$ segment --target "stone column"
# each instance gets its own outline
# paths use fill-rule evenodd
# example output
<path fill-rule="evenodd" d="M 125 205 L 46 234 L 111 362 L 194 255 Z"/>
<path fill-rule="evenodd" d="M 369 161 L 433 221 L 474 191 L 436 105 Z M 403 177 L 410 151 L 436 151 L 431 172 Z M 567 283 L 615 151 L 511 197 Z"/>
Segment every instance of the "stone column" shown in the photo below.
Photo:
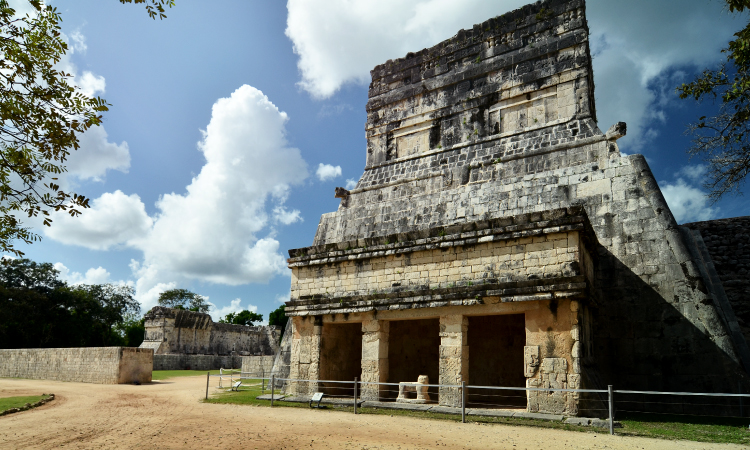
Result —
<path fill-rule="evenodd" d="M 292 318 L 294 326 L 294 333 L 292 343 L 292 350 L 290 366 L 290 379 L 309 380 L 319 380 L 319 361 L 322 324 L 317 323 L 313 317 L 301 317 L 297 316 Z M 291 381 L 289 391 L 292 396 L 309 396 L 318 391 L 318 386 L 317 382 L 299 381 Z"/>
<path fill-rule="evenodd" d="M 389 334 L 389 322 L 380 320 L 365 320 L 362 325 L 363 336 L 362 339 L 362 358 L 361 365 L 362 369 L 361 382 L 387 382 L 389 366 L 388 356 Z M 374 385 L 368 384 L 362 384 L 360 397 L 362 400 L 377 401 L 382 397 L 383 391 L 387 390 L 387 386 Z"/>
<path fill-rule="evenodd" d="M 439 366 L 439 384 L 460 385 L 462 381 L 469 382 L 469 363 L 468 330 L 468 317 L 461 315 L 440 316 L 440 334 L 441 340 Z M 439 392 L 439 404 L 444 406 L 461 407 L 461 388 L 440 387 Z"/>

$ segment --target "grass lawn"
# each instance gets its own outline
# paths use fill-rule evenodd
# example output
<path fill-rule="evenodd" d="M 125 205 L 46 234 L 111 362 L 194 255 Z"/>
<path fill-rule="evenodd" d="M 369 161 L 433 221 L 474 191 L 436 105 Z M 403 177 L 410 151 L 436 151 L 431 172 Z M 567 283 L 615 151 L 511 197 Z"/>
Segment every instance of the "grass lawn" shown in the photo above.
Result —
<path fill-rule="evenodd" d="M 701 442 L 720 443 L 750 444 L 750 419 L 722 418 L 698 418 L 694 417 L 654 415 L 641 414 L 617 417 L 624 427 L 615 429 L 616 434 L 639 436 L 672 440 L 688 440 Z M 467 421 L 477 423 L 540 427 L 601 434 L 609 432 L 605 429 L 573 425 L 557 422 L 531 419 L 492 417 L 468 416 Z M 271 393 L 267 389 L 262 393 L 260 386 L 242 387 L 239 392 L 227 391 L 210 396 L 206 403 L 234 404 L 270 407 L 270 400 L 259 400 L 255 398 L 263 393 Z M 373 408 L 358 408 L 359 414 L 376 414 L 394 416 L 404 416 L 435 420 L 461 421 L 460 415 L 446 414 L 430 412 Z M 293 407 L 310 409 L 308 404 L 304 403 L 283 402 L 276 400 L 273 407 Z M 353 407 L 327 405 L 329 410 L 353 413 Z M 243 380 L 243 383 L 254 384 L 260 380 Z M 320 411 L 311 408 L 311 415 Z"/>
<path fill-rule="evenodd" d="M 194 370 L 158 370 L 152 371 L 152 380 L 162 380 L 170 378 L 178 377 L 191 376 L 205 376 L 208 371 Z M 210 370 L 211 375 L 219 375 L 219 370 Z"/>
<path fill-rule="evenodd" d="M 37 396 L 32 396 L 10 397 L 0 398 L 0 413 L 9 409 L 22 407 L 28 403 L 33 404 L 49 396 L 45 395 L 41 395 Z"/>

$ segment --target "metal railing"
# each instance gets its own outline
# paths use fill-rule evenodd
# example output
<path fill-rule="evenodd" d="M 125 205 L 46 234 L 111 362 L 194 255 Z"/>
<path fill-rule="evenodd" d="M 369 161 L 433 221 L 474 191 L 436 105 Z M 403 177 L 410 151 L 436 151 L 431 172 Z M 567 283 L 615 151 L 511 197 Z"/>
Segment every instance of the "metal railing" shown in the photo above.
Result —
<path fill-rule="evenodd" d="M 607 389 L 582 389 L 527 387 L 513 387 L 468 385 L 464 381 L 460 384 L 424 384 L 432 400 L 431 405 L 438 406 L 434 400 L 443 394 L 450 397 L 449 408 L 460 409 L 462 422 L 466 423 L 467 407 L 472 415 L 481 415 L 492 409 L 526 412 L 529 401 L 545 401 L 544 396 L 534 399 L 533 393 L 544 394 L 573 394 L 581 412 L 607 418 L 609 434 L 614 434 L 616 413 L 644 413 L 706 416 L 706 406 L 716 407 L 718 412 L 736 411 L 739 415 L 715 414 L 724 417 L 746 417 L 744 401 L 750 394 L 641 391 L 637 390 L 615 390 L 611 384 Z M 358 413 L 359 403 L 368 401 L 391 402 L 396 400 L 400 383 L 368 382 L 355 379 L 351 381 L 299 379 L 277 377 L 273 373 L 270 378 L 258 373 L 233 373 L 214 375 L 207 374 L 206 398 L 208 399 L 209 377 L 217 377 L 222 389 L 222 378 L 229 378 L 230 383 L 243 379 L 261 380 L 262 392 L 271 387 L 271 406 L 282 397 L 277 396 L 277 382 L 283 382 L 287 388 L 293 383 L 303 383 L 302 389 L 309 392 L 309 385 L 313 385 L 316 392 L 324 392 L 327 398 L 347 404 L 351 400 L 354 406 L 354 414 Z M 692 399 L 703 397 L 714 399 L 712 404 L 693 401 L 655 401 L 650 397 L 675 398 L 688 397 Z M 704 414 L 685 414 L 680 412 L 683 407 L 693 409 L 700 408 Z M 615 394 L 617 394 L 617 410 L 615 403 Z M 637 405 L 648 405 L 639 409 Z M 529 417 L 522 413 L 518 417 Z M 636 396 L 646 396 L 645 400 Z"/>

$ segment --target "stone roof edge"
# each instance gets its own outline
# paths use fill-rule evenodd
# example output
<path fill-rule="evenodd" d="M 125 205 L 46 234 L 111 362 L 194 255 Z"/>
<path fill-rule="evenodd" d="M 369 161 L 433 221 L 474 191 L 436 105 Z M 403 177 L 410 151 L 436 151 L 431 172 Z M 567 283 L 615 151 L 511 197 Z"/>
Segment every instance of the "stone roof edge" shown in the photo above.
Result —
<path fill-rule="evenodd" d="M 381 256 L 438 248 L 468 245 L 492 241 L 515 239 L 529 236 L 585 229 L 592 232 L 585 209 L 581 206 L 570 207 L 513 216 L 445 226 L 439 226 L 416 231 L 315 246 L 289 250 L 290 257 L 287 261 L 290 267 L 305 265 L 327 264 L 333 262 Z"/>

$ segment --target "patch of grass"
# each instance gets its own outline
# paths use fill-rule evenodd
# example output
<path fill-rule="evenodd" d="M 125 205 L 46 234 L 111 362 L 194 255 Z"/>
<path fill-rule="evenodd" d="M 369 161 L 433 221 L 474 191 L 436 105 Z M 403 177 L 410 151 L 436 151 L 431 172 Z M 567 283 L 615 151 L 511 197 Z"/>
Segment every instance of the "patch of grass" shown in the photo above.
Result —
<path fill-rule="evenodd" d="M 0 398 L 0 412 L 15 408 L 20 408 L 27 404 L 33 404 L 49 396 L 46 395 L 40 395 L 38 396 L 28 396 L 10 397 Z"/>
<path fill-rule="evenodd" d="M 152 372 L 152 380 L 164 380 L 169 378 L 189 376 L 205 376 L 208 371 L 194 370 L 156 370 Z M 219 370 L 210 370 L 211 375 L 219 375 Z"/>
<path fill-rule="evenodd" d="M 750 418 L 732 418 L 653 414 L 631 413 L 621 413 L 617 419 L 623 424 L 623 428 L 615 430 L 619 434 L 668 439 L 673 440 L 678 439 L 702 442 L 721 443 L 750 444 Z"/>
<path fill-rule="evenodd" d="M 674 440 L 678 439 L 702 442 L 719 443 L 750 444 L 749 419 L 706 417 L 705 418 L 680 416 L 620 414 L 619 420 L 624 427 L 615 429 L 616 434 Z M 608 434 L 606 429 L 573 425 L 561 422 L 522 418 L 467 416 L 467 422 L 490 425 L 497 424 L 538 427 L 599 434 Z M 227 391 L 213 395 L 203 402 L 209 403 L 249 405 L 258 407 L 270 406 L 270 400 L 259 400 L 255 398 L 263 393 L 269 394 L 269 390 L 261 391 L 260 386 L 251 386 L 238 392 Z M 431 420 L 440 420 L 456 422 L 462 420 L 460 415 L 440 413 L 425 411 L 395 410 L 365 407 L 359 407 L 358 414 L 367 414 L 412 417 Z M 286 402 L 276 400 L 273 407 L 291 407 L 308 409 L 313 414 L 320 411 L 315 409 L 310 409 L 307 403 Z M 327 405 L 327 410 L 353 413 L 353 407 L 347 406 Z M 261 383 L 257 381 L 248 384 Z"/>

